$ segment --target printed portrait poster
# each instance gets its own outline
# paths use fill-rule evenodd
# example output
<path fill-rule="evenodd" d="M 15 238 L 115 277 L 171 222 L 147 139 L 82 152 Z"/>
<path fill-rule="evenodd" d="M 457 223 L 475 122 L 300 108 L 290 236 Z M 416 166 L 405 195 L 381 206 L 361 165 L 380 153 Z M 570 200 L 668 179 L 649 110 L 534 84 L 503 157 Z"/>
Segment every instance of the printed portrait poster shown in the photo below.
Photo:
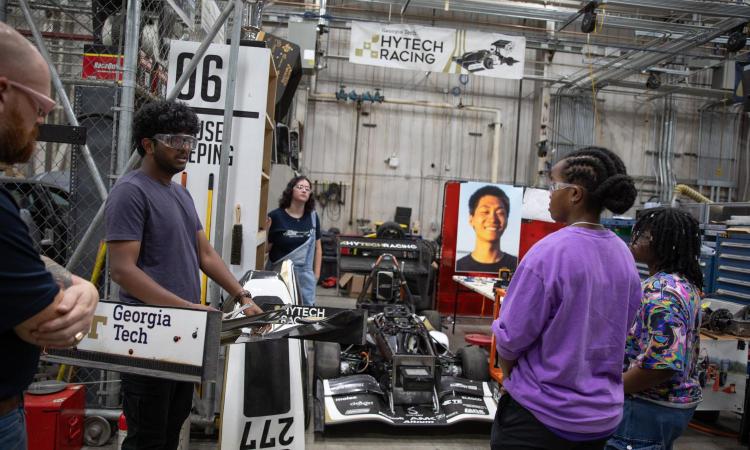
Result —
<path fill-rule="evenodd" d="M 514 272 L 518 263 L 522 209 L 523 188 L 508 185 L 479 182 L 467 182 L 461 184 L 458 217 L 455 272 L 487 273 L 496 275 L 500 269 L 506 268 Z"/>

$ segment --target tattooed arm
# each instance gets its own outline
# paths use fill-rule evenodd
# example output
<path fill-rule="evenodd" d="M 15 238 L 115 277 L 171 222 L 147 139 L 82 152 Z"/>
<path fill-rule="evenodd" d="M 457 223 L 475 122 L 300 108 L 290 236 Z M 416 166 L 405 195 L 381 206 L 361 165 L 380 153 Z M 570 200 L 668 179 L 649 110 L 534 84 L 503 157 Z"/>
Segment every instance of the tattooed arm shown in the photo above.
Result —
<path fill-rule="evenodd" d="M 99 298 L 98 292 L 92 284 L 72 274 L 63 267 L 46 257 L 42 257 L 47 269 L 61 288 L 60 292 L 56 296 L 53 303 L 39 313 L 14 328 L 17 335 L 22 339 L 35 345 L 61 348 L 73 346 L 76 342 L 75 335 L 80 332 L 87 333 Z"/>
<path fill-rule="evenodd" d="M 47 270 L 52 274 L 53 278 L 58 284 L 63 289 L 67 289 L 73 285 L 73 275 L 66 269 L 51 259 L 45 256 L 40 256 L 45 265 Z"/>

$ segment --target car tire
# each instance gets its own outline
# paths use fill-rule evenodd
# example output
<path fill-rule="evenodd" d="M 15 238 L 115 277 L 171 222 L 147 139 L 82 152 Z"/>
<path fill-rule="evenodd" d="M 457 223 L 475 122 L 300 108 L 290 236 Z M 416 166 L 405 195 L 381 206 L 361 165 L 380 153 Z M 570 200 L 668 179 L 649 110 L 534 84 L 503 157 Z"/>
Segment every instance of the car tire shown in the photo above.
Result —
<path fill-rule="evenodd" d="M 462 364 L 464 378 L 477 381 L 489 381 L 489 367 L 488 356 L 485 350 L 477 346 L 467 346 L 458 350 L 457 355 L 460 359 Z"/>
<path fill-rule="evenodd" d="M 323 342 L 315 342 L 314 347 L 314 379 L 328 379 L 340 377 L 340 361 L 341 351 L 339 343 Z"/>
<path fill-rule="evenodd" d="M 438 311 L 434 310 L 422 310 L 419 314 L 425 317 L 425 321 L 428 321 L 432 327 L 436 331 L 441 331 L 442 327 L 442 320 L 440 315 Z"/>
<path fill-rule="evenodd" d="M 485 69 L 489 70 L 493 69 L 494 65 L 493 59 L 490 57 L 488 57 L 483 60 L 483 65 Z"/>
<path fill-rule="evenodd" d="M 405 236 L 405 232 L 399 224 L 395 222 L 390 221 L 386 222 L 379 226 L 376 232 L 376 237 L 386 239 L 403 239 Z"/>

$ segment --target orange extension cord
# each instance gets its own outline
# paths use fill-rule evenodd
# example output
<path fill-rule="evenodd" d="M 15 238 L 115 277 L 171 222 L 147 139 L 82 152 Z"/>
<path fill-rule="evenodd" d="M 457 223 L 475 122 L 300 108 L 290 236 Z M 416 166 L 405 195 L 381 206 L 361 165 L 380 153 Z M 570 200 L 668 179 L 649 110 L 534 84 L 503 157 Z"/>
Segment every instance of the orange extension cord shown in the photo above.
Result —
<path fill-rule="evenodd" d="M 725 431 L 699 424 L 693 421 L 689 422 L 689 427 L 700 432 L 717 436 L 737 439 L 740 435 L 737 433 Z"/>

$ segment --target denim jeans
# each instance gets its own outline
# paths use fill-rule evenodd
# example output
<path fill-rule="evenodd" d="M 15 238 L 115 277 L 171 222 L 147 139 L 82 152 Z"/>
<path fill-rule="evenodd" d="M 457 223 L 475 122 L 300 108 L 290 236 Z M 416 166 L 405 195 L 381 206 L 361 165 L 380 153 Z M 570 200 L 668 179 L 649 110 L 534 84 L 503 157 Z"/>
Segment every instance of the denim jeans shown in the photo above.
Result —
<path fill-rule="evenodd" d="M 20 407 L 4 416 L 0 416 L 0 449 L 7 450 L 27 450 L 27 439 L 25 423 L 25 415 L 23 407 Z"/>
<path fill-rule="evenodd" d="M 623 419 L 612 437 L 607 443 L 606 450 L 671 450 L 674 442 L 686 429 L 695 411 L 695 407 L 686 409 L 673 408 L 636 398 L 626 398 L 623 413 Z"/>

